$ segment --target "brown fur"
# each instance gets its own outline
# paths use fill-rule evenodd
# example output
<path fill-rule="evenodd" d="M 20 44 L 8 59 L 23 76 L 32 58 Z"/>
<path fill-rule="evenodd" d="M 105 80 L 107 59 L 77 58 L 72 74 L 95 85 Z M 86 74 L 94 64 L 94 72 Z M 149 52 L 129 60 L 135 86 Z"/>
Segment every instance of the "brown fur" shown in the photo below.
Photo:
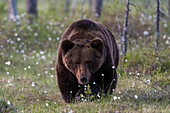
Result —
<path fill-rule="evenodd" d="M 72 23 L 64 33 L 61 40 L 58 51 L 58 56 L 56 69 L 57 73 L 57 77 L 59 88 L 63 97 L 66 102 L 71 102 L 75 97 L 75 96 L 81 89 L 80 85 L 89 84 L 90 84 L 91 89 L 93 94 L 95 94 L 99 92 L 99 91 L 103 91 L 103 93 L 112 93 L 112 89 L 116 89 L 117 79 L 117 75 L 116 70 L 118 66 L 119 58 L 119 51 L 114 37 L 112 33 L 105 27 L 103 25 L 93 21 L 89 20 L 79 20 L 79 21 Z M 82 76 L 87 78 L 87 81 L 82 81 Z M 96 82 L 96 86 L 92 83 Z M 116 68 L 112 68 L 113 65 Z M 104 76 L 101 75 L 104 74 Z"/>

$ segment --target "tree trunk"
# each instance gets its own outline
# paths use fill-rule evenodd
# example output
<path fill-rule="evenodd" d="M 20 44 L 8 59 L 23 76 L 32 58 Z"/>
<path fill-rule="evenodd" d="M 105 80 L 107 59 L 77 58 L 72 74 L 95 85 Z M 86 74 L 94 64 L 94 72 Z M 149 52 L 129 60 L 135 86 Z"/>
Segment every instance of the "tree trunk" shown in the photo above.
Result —
<path fill-rule="evenodd" d="M 159 20 L 160 16 L 159 18 L 160 15 L 160 11 L 159 10 L 160 6 L 159 8 L 160 2 L 161 1 L 157 0 L 157 12 L 156 25 L 156 32 L 155 45 L 155 53 L 158 53 L 159 43 L 158 44 L 160 34 L 159 27 Z"/>
<path fill-rule="evenodd" d="M 89 0 L 89 16 L 91 16 L 92 10 L 92 0 Z"/>
<path fill-rule="evenodd" d="M 73 0 L 71 8 L 70 16 L 73 17 L 74 13 L 74 10 L 76 6 L 77 2 L 77 0 Z"/>
<path fill-rule="evenodd" d="M 124 42 L 123 47 L 123 51 L 124 57 L 126 55 L 127 51 L 127 37 L 128 25 L 128 21 L 129 7 L 129 0 L 126 0 L 126 10 L 124 24 L 123 37 L 123 42 Z"/>
<path fill-rule="evenodd" d="M 37 0 L 26 0 L 26 9 L 28 14 L 32 14 L 33 15 L 38 16 L 37 7 Z"/>
<path fill-rule="evenodd" d="M 84 9 L 85 0 L 82 1 L 81 14 L 80 12 L 81 16 L 80 14 L 80 19 L 84 18 L 83 17 L 83 13 Z"/>
<path fill-rule="evenodd" d="M 97 18 L 101 16 L 101 12 L 102 8 L 103 0 L 94 0 L 94 16 Z"/>
<path fill-rule="evenodd" d="M 17 7 L 17 1 L 15 0 L 9 0 L 8 3 L 9 7 L 8 5 L 8 17 L 9 21 L 14 20 L 12 19 L 16 18 L 17 14 L 18 16 Z"/>
<path fill-rule="evenodd" d="M 65 3 L 65 13 L 68 13 L 69 12 L 69 8 L 70 0 L 66 0 Z"/>
<path fill-rule="evenodd" d="M 168 13 L 170 16 L 170 0 L 168 0 Z"/>
<path fill-rule="evenodd" d="M 34 18 L 37 18 L 38 17 L 37 4 L 37 0 L 26 0 L 26 9 L 29 16 L 30 23 L 34 23 Z"/>

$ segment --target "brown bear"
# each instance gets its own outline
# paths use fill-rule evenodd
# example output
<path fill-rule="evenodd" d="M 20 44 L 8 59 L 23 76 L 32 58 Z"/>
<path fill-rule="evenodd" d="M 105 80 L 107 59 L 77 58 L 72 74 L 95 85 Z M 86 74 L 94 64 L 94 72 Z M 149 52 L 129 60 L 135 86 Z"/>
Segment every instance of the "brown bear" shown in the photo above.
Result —
<path fill-rule="evenodd" d="M 65 102 L 72 102 L 76 95 L 80 93 L 81 92 L 82 94 L 84 90 L 81 86 L 89 84 L 92 92 L 92 94 L 97 94 L 101 92 L 105 94 L 107 93 L 111 94 L 112 90 L 116 88 L 117 80 L 117 74 L 116 70 L 118 66 L 119 60 L 119 52 L 115 39 L 113 35 L 106 27 L 101 24 L 100 23 L 85 19 L 74 22 L 67 29 L 62 36 L 58 51 L 58 56 L 56 68 L 58 84 L 61 93 L 63 98 L 64 98 Z"/>

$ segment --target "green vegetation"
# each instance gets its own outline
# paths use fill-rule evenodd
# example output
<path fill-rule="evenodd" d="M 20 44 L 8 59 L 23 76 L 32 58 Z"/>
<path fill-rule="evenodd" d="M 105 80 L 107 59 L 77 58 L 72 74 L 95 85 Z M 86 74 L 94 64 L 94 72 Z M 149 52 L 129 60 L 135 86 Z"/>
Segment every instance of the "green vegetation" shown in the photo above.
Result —
<path fill-rule="evenodd" d="M 70 19 L 69 14 L 64 14 L 64 1 L 54 0 L 47 1 L 47 0 L 38 0 L 39 17 L 36 21 L 36 24 L 30 25 L 27 21 L 27 16 L 25 12 L 25 2 L 22 0 L 18 0 L 18 9 L 20 16 L 20 24 L 16 26 L 16 22 L 8 22 L 7 15 L 7 0 L 2 0 L 0 3 L 0 12 L 1 10 L 0 19 L 0 113 L 7 112 L 43 113 L 74 112 L 88 112 L 92 113 L 97 112 L 110 112 L 108 113 L 117 112 L 163 112 L 168 113 L 170 109 L 170 50 L 170 21 L 164 16 L 160 17 L 162 18 L 160 25 L 161 33 L 159 43 L 159 53 L 157 56 L 154 52 L 155 24 L 155 8 L 156 3 L 152 0 L 148 3 L 147 0 L 131 0 L 132 3 L 136 5 L 136 8 L 130 5 L 131 11 L 129 15 L 128 50 L 126 59 L 125 60 L 121 54 L 120 59 L 120 64 L 118 70 L 118 74 L 119 76 L 117 89 L 109 97 L 98 99 L 91 101 L 77 102 L 74 104 L 68 104 L 63 101 L 57 85 L 55 69 L 58 45 L 62 34 L 71 23 L 79 19 L 80 16 L 81 2 L 78 2 L 78 5 L 75 10 L 75 16 Z M 114 33 L 120 48 L 124 17 L 125 2 L 119 0 L 115 1 L 111 0 L 105 0 L 101 18 L 97 19 L 110 29 Z M 84 17 L 96 20 L 93 16 L 89 17 L 88 8 L 88 4 L 86 1 L 84 12 Z M 167 14 L 166 0 L 161 0 L 161 7 Z M 147 4 L 149 4 L 149 9 L 145 8 Z"/>

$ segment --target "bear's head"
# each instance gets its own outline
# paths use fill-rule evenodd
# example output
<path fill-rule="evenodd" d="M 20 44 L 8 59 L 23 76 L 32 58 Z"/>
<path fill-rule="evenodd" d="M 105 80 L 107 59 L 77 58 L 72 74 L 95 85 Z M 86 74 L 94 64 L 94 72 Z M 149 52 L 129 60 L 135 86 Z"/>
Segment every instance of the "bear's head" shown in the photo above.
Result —
<path fill-rule="evenodd" d="M 64 40 L 61 42 L 61 48 L 63 52 L 62 53 L 62 59 L 63 63 L 67 69 L 75 75 L 80 85 L 81 84 L 88 84 L 92 82 L 93 82 L 92 79 L 95 72 L 101 67 L 105 60 L 106 56 L 105 50 L 105 46 L 103 40 L 97 37 L 92 40 L 88 40 L 84 41 L 87 43 L 81 43 L 80 41 L 76 41 Z"/>

